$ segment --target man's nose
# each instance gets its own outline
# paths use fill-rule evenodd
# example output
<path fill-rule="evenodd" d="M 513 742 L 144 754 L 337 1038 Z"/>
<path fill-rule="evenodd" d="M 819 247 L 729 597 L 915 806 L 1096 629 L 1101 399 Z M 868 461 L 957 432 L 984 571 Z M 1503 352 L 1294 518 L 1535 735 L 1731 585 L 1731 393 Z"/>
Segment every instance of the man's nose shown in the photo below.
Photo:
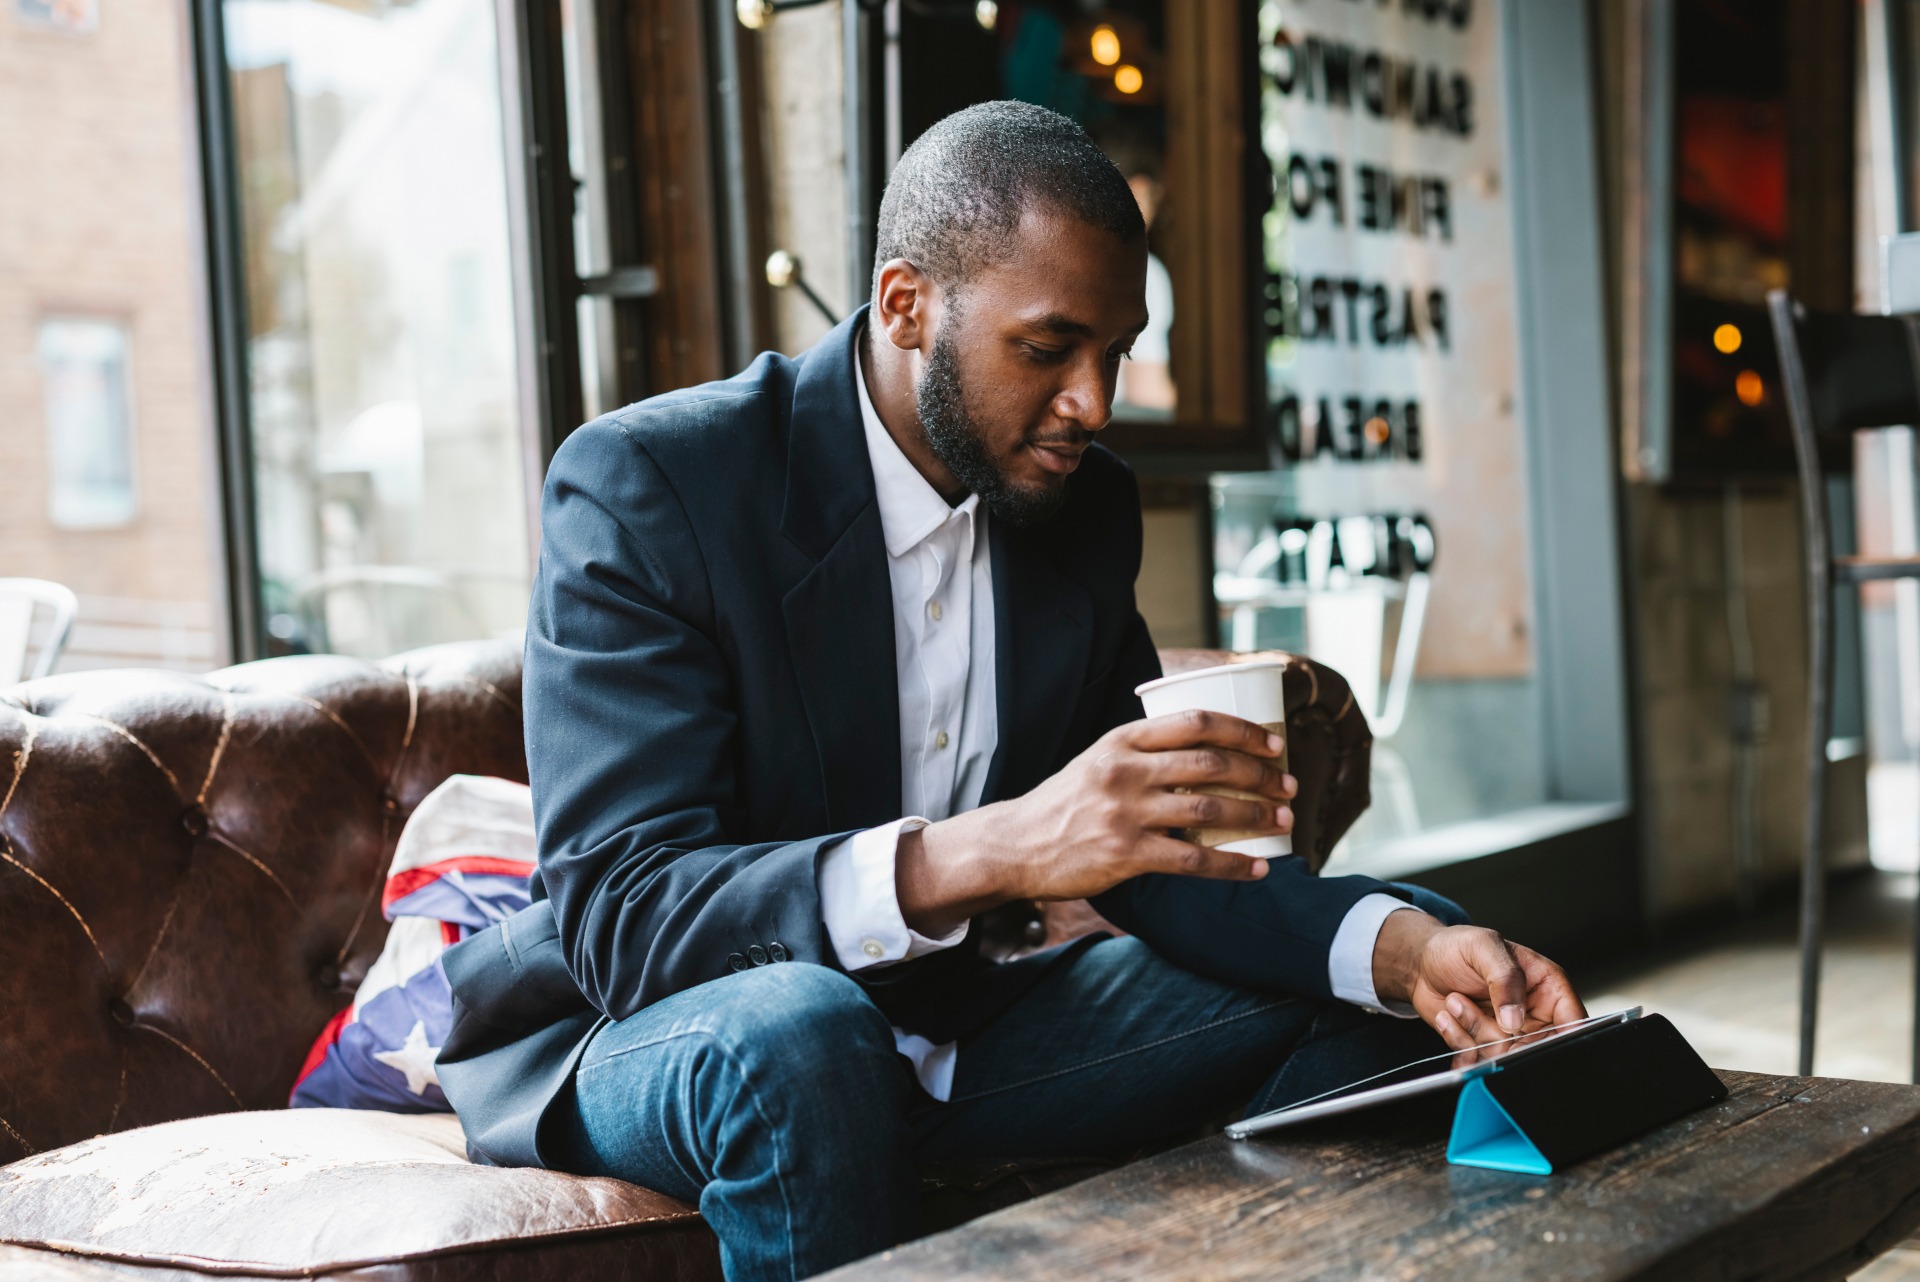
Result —
<path fill-rule="evenodd" d="M 1054 398 L 1053 409 L 1057 416 L 1073 423 L 1090 433 L 1102 430 L 1111 419 L 1114 396 L 1113 380 L 1096 364 L 1075 368 L 1068 383 Z"/>

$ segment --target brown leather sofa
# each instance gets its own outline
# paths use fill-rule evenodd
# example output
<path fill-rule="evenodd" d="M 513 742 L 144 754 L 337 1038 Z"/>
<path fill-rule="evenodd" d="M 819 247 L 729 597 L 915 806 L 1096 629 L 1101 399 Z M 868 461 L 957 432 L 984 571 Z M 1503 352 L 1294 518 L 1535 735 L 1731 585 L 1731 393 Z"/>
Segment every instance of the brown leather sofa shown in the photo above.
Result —
<path fill-rule="evenodd" d="M 378 894 L 400 828 L 418 801 L 453 772 L 525 779 L 516 647 L 482 641 L 409 652 L 378 666 L 335 657 L 276 658 L 198 677 L 134 671 L 55 676 L 0 692 L 0 1162 L 0 1278 L 340 1277 L 394 1279 L 717 1278 L 715 1244 L 691 1206 L 621 1181 L 469 1165 L 455 1118 L 283 1108 L 311 1040 L 351 995 L 385 941 Z M 1302 785 L 1295 848 L 1318 863 L 1366 805 L 1370 735 L 1337 673 L 1301 659 L 1287 673 L 1292 766 Z M 1092 1169 L 1005 1167 L 938 1174 L 927 1193 L 947 1222 L 1060 1185 Z M 1082 927 L 1085 917 L 1059 909 L 1025 938 L 1058 938 Z M 1165 652 L 1169 671 L 1230 659 L 1214 651 Z"/>

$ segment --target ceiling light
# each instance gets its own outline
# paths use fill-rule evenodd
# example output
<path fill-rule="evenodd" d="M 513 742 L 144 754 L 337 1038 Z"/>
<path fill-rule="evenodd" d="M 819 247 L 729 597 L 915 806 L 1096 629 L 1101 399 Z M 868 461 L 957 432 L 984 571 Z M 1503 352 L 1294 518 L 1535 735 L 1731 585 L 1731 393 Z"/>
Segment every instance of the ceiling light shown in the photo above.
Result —
<path fill-rule="evenodd" d="M 1113 66 L 1121 60 L 1121 45 L 1119 36 L 1113 27 L 1103 23 L 1093 29 L 1090 39 L 1090 53 L 1094 61 L 1103 66 Z"/>

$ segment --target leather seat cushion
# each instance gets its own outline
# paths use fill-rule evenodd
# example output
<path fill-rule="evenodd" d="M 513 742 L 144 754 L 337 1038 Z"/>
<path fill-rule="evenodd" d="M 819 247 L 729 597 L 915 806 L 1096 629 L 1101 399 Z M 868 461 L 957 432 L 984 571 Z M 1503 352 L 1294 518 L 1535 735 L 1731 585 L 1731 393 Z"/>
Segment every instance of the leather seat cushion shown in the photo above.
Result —
<path fill-rule="evenodd" d="M 475 1266 L 509 1243 L 524 1264 L 528 1248 L 565 1247 L 593 1237 L 648 1237 L 680 1259 L 669 1274 L 719 1276 L 713 1240 L 692 1206 L 619 1180 L 475 1165 L 466 1160 L 460 1123 L 452 1116 L 311 1109 L 213 1115 L 98 1137 L 0 1167 L 0 1242 L 108 1261 L 258 1276 L 315 1276 L 383 1264 L 475 1253 Z M 535 1266 L 524 1271 L 547 1276 L 555 1271 Z"/>

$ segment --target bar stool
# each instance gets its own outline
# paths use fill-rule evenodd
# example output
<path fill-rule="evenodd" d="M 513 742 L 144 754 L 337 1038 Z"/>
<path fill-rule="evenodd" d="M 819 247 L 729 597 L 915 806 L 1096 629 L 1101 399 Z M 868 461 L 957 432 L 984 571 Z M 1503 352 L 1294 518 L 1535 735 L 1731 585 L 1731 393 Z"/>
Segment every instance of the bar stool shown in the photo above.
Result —
<path fill-rule="evenodd" d="M 1824 483 L 1825 469 L 1849 458 L 1855 431 L 1920 424 L 1920 313 L 1881 315 L 1818 311 L 1794 302 L 1784 289 L 1767 295 L 1801 485 L 1809 600 L 1810 689 L 1806 823 L 1804 833 L 1800 935 L 1801 950 L 1800 1075 L 1812 1074 L 1824 916 L 1823 824 L 1827 749 L 1832 717 L 1833 586 L 1920 577 L 1920 556 L 1884 557 L 1833 556 Z M 1914 1079 L 1920 1082 L 1920 918 L 1916 915 Z"/>

